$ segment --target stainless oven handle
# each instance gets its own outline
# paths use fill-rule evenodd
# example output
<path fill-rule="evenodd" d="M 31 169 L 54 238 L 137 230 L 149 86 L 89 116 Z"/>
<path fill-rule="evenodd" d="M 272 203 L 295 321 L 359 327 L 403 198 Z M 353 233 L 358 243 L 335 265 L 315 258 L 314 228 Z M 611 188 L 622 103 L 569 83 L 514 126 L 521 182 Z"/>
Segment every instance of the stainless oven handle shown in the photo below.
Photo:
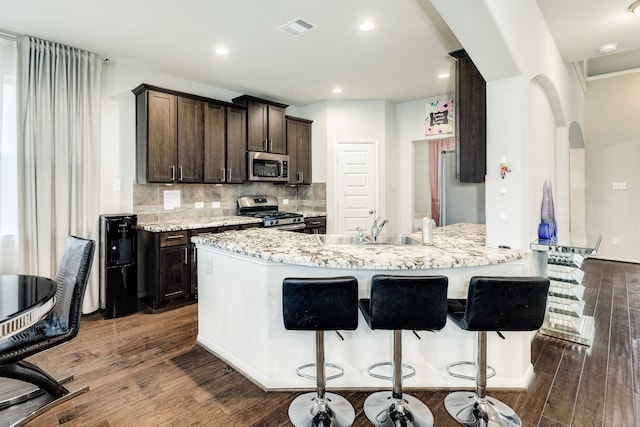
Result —
<path fill-rule="evenodd" d="M 307 224 L 303 223 L 298 223 L 296 224 L 292 224 L 284 225 L 269 227 L 267 228 L 272 228 L 285 231 L 298 230 L 305 229 Z"/>

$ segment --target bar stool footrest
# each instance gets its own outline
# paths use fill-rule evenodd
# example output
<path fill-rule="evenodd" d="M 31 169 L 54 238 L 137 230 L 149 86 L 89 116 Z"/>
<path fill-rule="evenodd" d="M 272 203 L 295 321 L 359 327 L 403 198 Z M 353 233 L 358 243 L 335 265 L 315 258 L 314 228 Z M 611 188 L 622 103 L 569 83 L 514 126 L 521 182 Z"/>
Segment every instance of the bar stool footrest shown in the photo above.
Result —
<path fill-rule="evenodd" d="M 369 375 L 372 377 L 385 380 L 393 380 L 392 376 L 389 376 L 380 374 L 376 374 L 373 370 L 380 367 L 385 366 L 393 366 L 392 362 L 380 362 L 372 365 L 367 369 Z M 402 375 L 402 380 L 415 376 L 416 372 L 415 368 L 410 365 L 406 364 L 402 364 L 403 370 L 408 370 L 408 373 Z"/>
<path fill-rule="evenodd" d="M 332 375 L 326 375 L 326 381 L 327 381 L 341 377 L 344 375 L 344 368 L 334 364 L 330 363 L 325 363 L 325 368 L 331 368 L 337 370 L 338 372 Z M 296 370 L 296 374 L 301 377 L 313 380 L 315 380 L 317 376 L 310 374 L 304 373 L 303 370 L 316 366 L 316 363 L 311 363 L 300 366 Z"/>
<path fill-rule="evenodd" d="M 470 380 L 474 381 L 476 380 L 476 376 L 467 375 L 459 373 L 454 372 L 452 369 L 458 366 L 465 365 L 471 365 L 477 368 L 476 363 L 469 361 L 457 361 L 459 362 L 454 362 L 448 365 L 447 368 L 449 375 L 457 378 L 461 378 Z M 487 366 L 487 374 L 486 378 L 488 379 L 496 375 L 496 372 L 494 368 L 488 365 Z"/>

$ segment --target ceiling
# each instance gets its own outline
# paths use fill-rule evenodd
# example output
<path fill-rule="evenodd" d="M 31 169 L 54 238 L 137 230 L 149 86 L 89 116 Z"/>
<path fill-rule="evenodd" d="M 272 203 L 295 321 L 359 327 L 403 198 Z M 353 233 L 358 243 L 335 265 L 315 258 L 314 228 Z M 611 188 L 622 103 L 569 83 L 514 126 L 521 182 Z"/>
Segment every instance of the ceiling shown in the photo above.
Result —
<path fill-rule="evenodd" d="M 453 73 L 453 61 L 447 52 L 460 48 L 460 44 L 428 0 L 270 0 L 184 0 L 180 2 L 160 2 L 156 0 L 111 0 L 107 2 L 92 2 L 84 0 L 0 0 L 0 29 L 11 33 L 26 34 L 92 51 L 111 59 L 113 68 L 121 61 L 137 61 L 163 73 L 240 93 L 245 93 L 299 106 L 330 99 L 407 101 L 453 92 L 453 78 L 437 79 L 440 73 Z M 605 69 L 614 58 L 626 69 L 640 67 L 640 20 L 626 10 L 632 0 L 537 0 L 555 39 L 566 62 L 584 61 L 585 70 Z M 296 38 L 277 29 L 299 16 L 317 28 Z M 607 55 L 607 62 L 597 56 L 598 45 L 617 42 L 621 53 Z M 368 32 L 359 31 L 358 26 L 364 19 L 376 23 L 376 28 Z M 222 45 L 231 50 L 228 56 L 218 56 L 213 51 Z M 333 87 L 342 87 L 343 93 L 332 93 Z"/>

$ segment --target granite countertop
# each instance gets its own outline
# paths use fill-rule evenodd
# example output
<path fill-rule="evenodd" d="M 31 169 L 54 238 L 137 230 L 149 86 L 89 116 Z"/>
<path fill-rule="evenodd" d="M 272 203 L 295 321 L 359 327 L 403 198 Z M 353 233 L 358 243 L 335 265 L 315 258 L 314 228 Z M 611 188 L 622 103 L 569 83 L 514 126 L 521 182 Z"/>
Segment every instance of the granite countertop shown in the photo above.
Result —
<path fill-rule="evenodd" d="M 195 243 L 230 252 L 278 263 L 330 268 L 392 270 L 470 267 L 503 263 L 524 259 L 530 257 L 531 251 L 493 248 L 485 246 L 485 226 L 481 224 L 456 224 L 438 228 L 434 232 L 434 244 L 430 246 L 416 245 L 393 246 L 389 245 L 320 245 L 314 235 L 310 235 L 270 229 L 254 229 L 216 234 L 204 234 L 191 239 Z M 418 239 L 421 234 L 414 234 Z"/>
<path fill-rule="evenodd" d="M 262 219 L 245 216 L 223 216 L 219 217 L 201 218 L 180 222 L 182 223 L 139 223 L 137 228 L 151 232 L 161 232 L 187 230 L 234 225 L 259 224 L 262 223 Z M 302 214 L 304 218 L 313 217 L 322 217 L 326 216 L 326 212 L 303 211 L 295 212 Z"/>
<path fill-rule="evenodd" d="M 216 217 L 195 219 L 188 221 L 184 221 L 180 223 L 160 223 L 138 224 L 138 228 L 146 231 L 155 232 L 161 232 L 187 230 L 205 228 L 226 226 L 233 225 L 259 224 L 263 221 L 257 218 L 242 216 L 228 216 L 224 217 Z"/>

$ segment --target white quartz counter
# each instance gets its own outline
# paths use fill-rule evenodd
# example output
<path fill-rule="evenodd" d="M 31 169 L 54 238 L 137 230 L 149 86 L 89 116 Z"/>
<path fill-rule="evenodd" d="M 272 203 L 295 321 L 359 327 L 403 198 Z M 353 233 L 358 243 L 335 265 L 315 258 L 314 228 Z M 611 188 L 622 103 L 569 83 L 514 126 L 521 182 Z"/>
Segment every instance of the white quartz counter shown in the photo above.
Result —
<path fill-rule="evenodd" d="M 393 246 L 389 245 L 320 245 L 314 236 L 268 229 L 254 229 L 229 233 L 201 235 L 192 239 L 195 243 L 234 253 L 278 263 L 331 268 L 354 269 L 399 270 L 412 269 L 432 269 L 480 266 L 511 262 L 530 257 L 530 250 L 514 250 L 485 247 L 485 226 L 480 224 L 456 224 L 436 229 L 434 233 L 434 244 L 430 246 L 416 245 Z"/>

